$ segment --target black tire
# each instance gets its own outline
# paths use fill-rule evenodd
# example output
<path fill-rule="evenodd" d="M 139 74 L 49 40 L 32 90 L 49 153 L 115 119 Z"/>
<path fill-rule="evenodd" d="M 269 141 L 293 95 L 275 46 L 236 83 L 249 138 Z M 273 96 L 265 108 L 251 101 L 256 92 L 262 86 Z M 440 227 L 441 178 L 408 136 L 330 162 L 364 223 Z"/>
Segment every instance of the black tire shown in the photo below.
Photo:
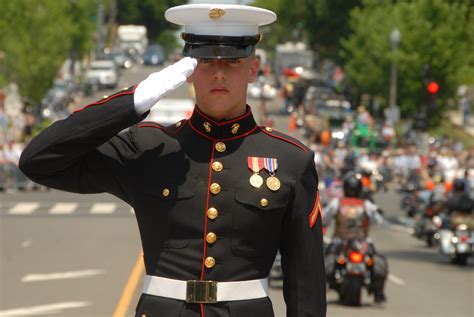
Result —
<path fill-rule="evenodd" d="M 457 254 L 453 257 L 452 262 L 452 263 L 463 266 L 467 265 L 468 255 L 466 254 Z"/>
<path fill-rule="evenodd" d="M 356 306 L 361 306 L 361 291 L 363 283 L 361 277 L 357 277 L 349 277 L 348 278 L 340 293 L 340 298 L 341 302 L 345 305 Z"/>

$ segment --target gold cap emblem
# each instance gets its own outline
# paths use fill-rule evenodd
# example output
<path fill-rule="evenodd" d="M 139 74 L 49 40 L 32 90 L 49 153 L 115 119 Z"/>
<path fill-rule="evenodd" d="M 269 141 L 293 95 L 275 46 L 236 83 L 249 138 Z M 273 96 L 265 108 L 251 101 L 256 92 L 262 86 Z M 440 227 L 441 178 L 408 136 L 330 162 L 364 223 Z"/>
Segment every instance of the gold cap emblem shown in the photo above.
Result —
<path fill-rule="evenodd" d="M 238 123 L 234 123 L 231 127 L 231 133 L 233 134 L 237 134 L 238 130 L 239 130 L 240 126 Z"/>
<path fill-rule="evenodd" d="M 211 132 L 211 125 L 210 123 L 206 121 L 206 122 L 203 123 L 203 125 L 205 129 L 206 132 L 209 133 Z"/>
<path fill-rule="evenodd" d="M 209 11 L 209 18 L 213 19 L 214 20 L 221 18 L 224 14 L 225 16 L 225 11 L 222 9 L 218 8 L 214 8 Z"/>

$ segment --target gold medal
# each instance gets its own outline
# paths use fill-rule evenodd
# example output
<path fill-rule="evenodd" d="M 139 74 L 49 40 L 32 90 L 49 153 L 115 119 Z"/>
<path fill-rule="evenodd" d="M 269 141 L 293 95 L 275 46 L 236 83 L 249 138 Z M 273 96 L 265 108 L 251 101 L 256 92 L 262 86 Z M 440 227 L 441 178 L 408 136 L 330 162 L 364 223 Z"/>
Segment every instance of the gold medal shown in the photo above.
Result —
<path fill-rule="evenodd" d="M 252 187 L 258 188 L 262 186 L 263 182 L 263 178 L 259 175 L 256 173 L 250 177 L 249 181 Z"/>
<path fill-rule="evenodd" d="M 280 181 L 277 177 L 273 176 L 271 176 L 266 179 L 266 184 L 268 188 L 272 191 L 277 191 L 279 190 L 281 186 L 281 182 Z"/>

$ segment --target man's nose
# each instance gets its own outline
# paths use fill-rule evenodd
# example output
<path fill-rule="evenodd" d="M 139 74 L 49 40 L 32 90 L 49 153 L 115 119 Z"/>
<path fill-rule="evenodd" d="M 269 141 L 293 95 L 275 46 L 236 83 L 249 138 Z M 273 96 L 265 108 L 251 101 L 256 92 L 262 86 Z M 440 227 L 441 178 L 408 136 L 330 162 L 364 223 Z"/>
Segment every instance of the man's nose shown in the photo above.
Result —
<path fill-rule="evenodd" d="M 218 61 L 213 62 L 213 66 L 212 64 L 213 70 L 213 76 L 215 80 L 221 80 L 226 78 L 226 66 L 224 62 L 218 60 Z"/>

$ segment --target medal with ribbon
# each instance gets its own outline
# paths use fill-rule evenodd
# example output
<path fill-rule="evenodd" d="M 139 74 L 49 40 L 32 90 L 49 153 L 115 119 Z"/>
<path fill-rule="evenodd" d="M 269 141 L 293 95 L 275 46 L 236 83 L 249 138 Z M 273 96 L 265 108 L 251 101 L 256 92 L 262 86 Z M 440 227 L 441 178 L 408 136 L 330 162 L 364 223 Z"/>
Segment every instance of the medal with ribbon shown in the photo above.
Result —
<path fill-rule="evenodd" d="M 265 158 L 263 159 L 264 163 L 264 168 L 269 172 L 270 176 L 267 178 L 266 183 L 267 187 L 272 191 L 277 191 L 281 188 L 281 183 L 279 179 L 275 176 L 275 171 L 277 170 L 278 166 L 278 162 L 276 158 Z"/>
<path fill-rule="evenodd" d="M 263 183 L 263 179 L 259 174 L 259 173 L 262 169 L 264 166 L 263 158 L 255 157 L 248 157 L 248 167 L 253 173 L 249 180 L 250 184 L 254 187 L 257 188 L 261 187 Z"/>

